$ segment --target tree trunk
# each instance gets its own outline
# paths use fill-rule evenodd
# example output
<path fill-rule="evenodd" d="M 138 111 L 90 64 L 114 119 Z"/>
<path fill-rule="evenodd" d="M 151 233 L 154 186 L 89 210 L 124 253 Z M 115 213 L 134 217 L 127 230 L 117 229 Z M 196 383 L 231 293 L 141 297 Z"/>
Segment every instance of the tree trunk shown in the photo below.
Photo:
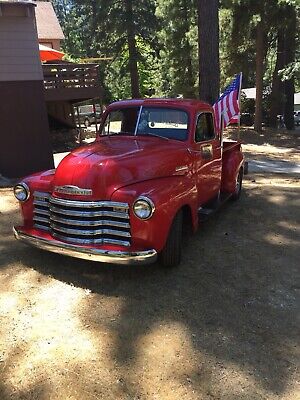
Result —
<path fill-rule="evenodd" d="M 284 84 L 279 76 L 278 71 L 284 68 L 285 62 L 285 55 L 284 53 L 285 49 L 285 45 L 284 31 L 283 27 L 278 27 L 277 51 L 277 56 L 275 68 L 273 73 L 272 82 L 272 86 L 270 110 L 270 127 L 276 128 L 278 123 L 277 119 L 277 115 L 282 114 L 283 112 L 283 102 Z"/>
<path fill-rule="evenodd" d="M 186 86 L 184 96 L 191 97 L 195 97 L 194 86 L 193 71 L 191 53 L 192 50 L 189 41 L 187 37 L 187 35 L 190 29 L 190 24 L 188 12 L 188 7 L 187 0 L 183 0 L 183 1 L 182 5 L 184 30 L 185 34 L 184 48 L 186 59 Z"/>
<path fill-rule="evenodd" d="M 219 33 L 218 0 L 198 0 L 198 37 L 199 59 L 199 98 L 211 104 L 215 103 L 219 96 L 220 86 L 219 44 Z"/>
<path fill-rule="evenodd" d="M 126 16 L 127 16 L 126 20 L 127 28 L 127 41 L 129 53 L 129 68 L 131 83 L 131 88 L 132 98 L 140 98 L 139 81 L 139 77 L 137 63 L 137 51 L 136 46 L 135 31 L 133 15 L 132 0 L 125 0 Z"/>
<path fill-rule="evenodd" d="M 263 81 L 264 67 L 265 45 L 265 39 L 264 24 L 262 19 L 257 25 L 256 34 L 256 95 L 255 110 L 255 114 L 254 129 L 258 132 L 262 132 L 262 111 L 263 89 Z"/>
<path fill-rule="evenodd" d="M 297 24 L 296 17 L 296 12 L 294 6 L 288 6 L 287 11 L 288 22 L 285 26 L 285 52 L 286 58 L 285 62 L 287 66 L 295 61 L 296 35 L 296 28 Z M 284 121 L 287 129 L 291 130 L 295 129 L 294 120 L 294 95 L 295 91 L 294 80 L 294 75 L 288 80 L 284 81 L 285 102 L 284 107 Z"/>

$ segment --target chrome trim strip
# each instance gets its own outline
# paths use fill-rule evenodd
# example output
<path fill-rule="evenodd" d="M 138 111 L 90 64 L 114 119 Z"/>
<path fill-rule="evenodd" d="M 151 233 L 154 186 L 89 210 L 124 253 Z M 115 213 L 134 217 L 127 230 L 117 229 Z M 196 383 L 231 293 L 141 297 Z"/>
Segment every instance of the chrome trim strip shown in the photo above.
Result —
<path fill-rule="evenodd" d="M 68 225 L 81 226 L 91 227 L 104 226 L 110 226 L 126 228 L 130 229 L 130 225 L 129 223 L 116 221 L 108 220 L 95 221 L 91 220 L 92 221 L 84 220 L 78 220 L 62 218 L 56 216 L 52 214 L 51 217 L 51 221 Z"/>
<path fill-rule="evenodd" d="M 175 168 L 175 172 L 180 172 L 187 171 L 188 170 L 188 166 L 186 165 L 184 166 L 179 166 Z"/>
<path fill-rule="evenodd" d="M 98 239 L 82 239 L 67 237 L 51 231 L 51 235 L 56 238 L 66 242 L 73 243 L 77 243 L 83 245 L 107 244 L 119 245 L 127 247 L 131 246 L 129 241 L 120 240 L 116 239 L 106 239 L 102 238 Z"/>
<path fill-rule="evenodd" d="M 126 203 L 122 203 L 107 201 L 100 201 L 96 202 L 92 201 L 93 202 L 85 201 L 76 201 L 50 197 L 50 203 L 53 204 L 61 205 L 65 207 L 72 207 L 87 208 L 91 208 L 104 207 L 113 208 L 115 207 L 121 209 L 128 210 L 130 206 Z"/>
<path fill-rule="evenodd" d="M 46 215 L 50 217 L 50 212 L 48 210 L 40 209 L 35 207 L 34 210 L 34 214 L 37 215 L 37 214 Z"/>
<path fill-rule="evenodd" d="M 99 217 L 103 216 L 120 218 L 125 219 L 129 219 L 129 215 L 126 213 L 120 213 L 112 211 L 87 211 L 83 209 L 83 210 L 79 211 L 63 209 L 50 205 L 50 211 L 53 212 L 65 215 L 83 217 Z"/>
<path fill-rule="evenodd" d="M 41 225 L 37 223 L 38 224 L 34 224 L 34 228 L 41 229 L 41 230 L 50 231 L 50 227 L 43 225 Z"/>
<path fill-rule="evenodd" d="M 74 257 L 94 261 L 129 265 L 132 264 L 148 264 L 156 261 L 157 257 L 157 253 L 154 249 L 138 252 L 115 251 L 81 247 L 55 240 L 51 240 L 35 237 L 22 232 L 14 227 L 13 230 L 16 239 L 23 241 L 23 242 L 41 249 L 53 252 L 60 254 Z"/>
<path fill-rule="evenodd" d="M 35 198 L 38 198 L 49 199 L 51 195 L 50 193 L 44 192 L 35 191 L 33 195 L 34 195 Z"/>
<path fill-rule="evenodd" d="M 68 234 L 72 234 L 84 236 L 88 236 L 105 235 L 105 234 L 115 236 L 127 237 L 131 237 L 130 233 L 128 232 L 119 231 L 107 229 L 84 230 L 75 229 L 60 227 L 62 226 L 55 224 L 57 223 L 52 223 L 51 218 L 50 220 L 50 225 L 52 229 Z"/>
<path fill-rule="evenodd" d="M 47 201 L 43 201 L 35 199 L 34 198 L 33 204 L 38 206 L 45 207 L 49 207 L 49 202 Z"/>
<path fill-rule="evenodd" d="M 49 218 L 45 218 L 37 215 L 34 215 L 33 220 L 34 221 L 43 222 L 49 224 Z"/>

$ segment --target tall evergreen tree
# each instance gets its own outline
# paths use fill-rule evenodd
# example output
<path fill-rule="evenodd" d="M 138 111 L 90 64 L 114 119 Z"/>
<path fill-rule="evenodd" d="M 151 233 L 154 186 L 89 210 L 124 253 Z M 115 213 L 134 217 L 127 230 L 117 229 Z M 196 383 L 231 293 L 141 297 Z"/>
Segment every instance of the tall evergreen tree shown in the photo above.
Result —
<path fill-rule="evenodd" d="M 277 116 L 283 113 L 284 95 L 284 85 L 282 80 L 278 72 L 283 69 L 285 64 L 285 57 L 284 53 L 285 49 L 285 40 L 284 27 L 279 21 L 276 34 L 276 61 L 274 70 L 272 75 L 272 79 L 270 101 L 270 109 L 269 122 L 271 127 L 276 128 L 277 126 Z"/>
<path fill-rule="evenodd" d="M 174 96 L 181 95 L 184 97 L 196 97 L 197 65 L 197 48 L 196 25 L 196 15 L 195 2 L 186 0 L 159 0 L 156 13 L 161 22 L 161 29 L 159 35 L 161 49 L 160 52 L 160 81 L 158 85 L 160 92 L 165 95 Z"/>
<path fill-rule="evenodd" d="M 244 71 L 244 85 L 251 86 L 255 83 L 257 90 L 255 120 L 255 127 L 259 132 L 262 127 L 262 108 L 263 104 L 262 97 L 264 86 L 272 87 L 270 114 L 270 123 L 275 127 L 277 114 L 282 113 L 285 108 L 289 115 L 289 121 L 293 121 L 293 82 L 294 72 L 286 75 L 286 83 L 282 82 L 282 70 L 287 70 L 287 64 L 293 65 L 295 57 L 295 34 L 296 28 L 295 21 L 295 14 L 297 7 L 297 0 L 222 0 L 222 6 L 232 11 L 233 18 L 232 35 L 227 47 L 233 49 L 229 57 L 230 61 L 227 75 L 233 75 L 232 67 Z M 272 62 L 271 54 L 277 53 L 276 62 Z M 285 16 L 287 8 L 291 12 L 289 19 Z M 287 29 L 290 33 L 290 39 L 287 39 Z M 255 82 L 252 77 L 255 71 Z M 287 60 L 287 52 L 291 54 Z M 253 60 L 255 60 L 255 68 L 253 68 Z M 289 101 L 287 101 L 287 93 L 289 93 Z M 296 67 L 289 69 L 295 71 Z"/>
<path fill-rule="evenodd" d="M 143 62 L 137 43 L 139 41 L 154 45 L 157 26 L 155 15 L 155 5 L 153 0 L 140 0 L 137 2 L 130 0 L 122 0 L 118 1 L 110 0 L 97 0 L 98 5 L 97 14 L 98 27 L 96 38 L 106 42 L 106 53 L 110 54 L 114 57 L 118 57 L 124 50 L 128 50 L 128 63 L 127 67 L 130 75 L 131 87 L 131 93 L 132 97 L 140 97 L 140 86 L 138 68 L 138 62 Z"/>
<path fill-rule="evenodd" d="M 219 53 L 219 19 L 218 15 L 219 5 L 219 0 L 198 0 L 198 33 L 199 55 L 199 95 L 201 99 L 211 104 L 213 104 L 218 98 L 220 90 L 220 76 Z"/>
<path fill-rule="evenodd" d="M 258 16 L 258 21 L 256 27 L 256 89 L 255 112 L 254 128 L 257 132 L 261 132 L 262 128 L 263 106 L 263 89 L 264 65 L 267 49 L 267 40 L 266 23 L 266 19 L 265 12 L 266 14 L 265 4 L 264 0 L 261 0 L 260 8 Z"/>
<path fill-rule="evenodd" d="M 140 97 L 140 84 L 138 67 L 138 63 L 145 64 L 145 60 L 139 50 L 138 42 L 147 44 L 152 47 L 155 47 L 157 24 L 157 20 L 155 16 L 155 0 L 140 0 L 136 2 L 132 0 L 121 0 L 117 1 L 111 0 L 54 0 L 54 4 L 62 22 L 66 35 L 66 50 L 70 52 L 73 57 L 96 57 L 100 55 L 111 56 L 116 60 L 121 57 L 126 64 L 126 69 L 130 76 L 131 94 L 132 97 Z M 75 37 L 72 46 L 69 40 L 68 27 L 73 18 L 73 28 L 72 32 Z M 128 51 L 128 57 L 122 57 Z"/>
<path fill-rule="evenodd" d="M 296 8 L 291 4 L 286 5 L 286 17 L 287 23 L 285 27 L 285 62 L 286 66 L 292 65 L 295 61 L 297 20 L 296 19 Z M 295 74 L 291 73 L 284 82 L 284 92 L 285 96 L 284 111 L 284 120 L 287 130 L 294 130 L 294 104 L 295 82 L 294 75 Z"/>

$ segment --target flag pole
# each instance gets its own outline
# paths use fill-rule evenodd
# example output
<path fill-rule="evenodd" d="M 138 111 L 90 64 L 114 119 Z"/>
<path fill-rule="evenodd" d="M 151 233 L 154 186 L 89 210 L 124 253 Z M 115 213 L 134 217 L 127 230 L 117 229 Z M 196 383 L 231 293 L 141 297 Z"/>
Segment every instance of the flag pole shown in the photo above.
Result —
<path fill-rule="evenodd" d="M 242 79 L 242 71 L 240 74 L 239 91 L 238 99 L 239 105 L 239 110 L 238 127 L 238 140 L 240 140 L 241 126 L 241 95 Z"/>

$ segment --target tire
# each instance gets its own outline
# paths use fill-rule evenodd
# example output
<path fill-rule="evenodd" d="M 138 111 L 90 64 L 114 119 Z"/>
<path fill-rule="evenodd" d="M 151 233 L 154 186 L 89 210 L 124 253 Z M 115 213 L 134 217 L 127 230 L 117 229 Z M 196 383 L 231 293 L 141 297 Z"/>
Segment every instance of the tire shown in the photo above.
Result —
<path fill-rule="evenodd" d="M 84 120 L 84 124 L 87 129 L 91 124 L 89 118 L 87 118 Z"/>
<path fill-rule="evenodd" d="M 166 268 L 174 267 L 180 264 L 181 259 L 182 247 L 182 237 L 183 219 L 183 215 L 182 211 L 179 211 L 174 218 L 169 233 L 166 244 L 164 248 L 159 255 L 159 261 L 162 266 Z"/>
<path fill-rule="evenodd" d="M 242 167 L 239 171 L 236 181 L 236 186 L 235 191 L 232 195 L 231 199 L 235 201 L 239 199 L 241 194 L 242 186 L 243 174 L 243 170 Z"/>

